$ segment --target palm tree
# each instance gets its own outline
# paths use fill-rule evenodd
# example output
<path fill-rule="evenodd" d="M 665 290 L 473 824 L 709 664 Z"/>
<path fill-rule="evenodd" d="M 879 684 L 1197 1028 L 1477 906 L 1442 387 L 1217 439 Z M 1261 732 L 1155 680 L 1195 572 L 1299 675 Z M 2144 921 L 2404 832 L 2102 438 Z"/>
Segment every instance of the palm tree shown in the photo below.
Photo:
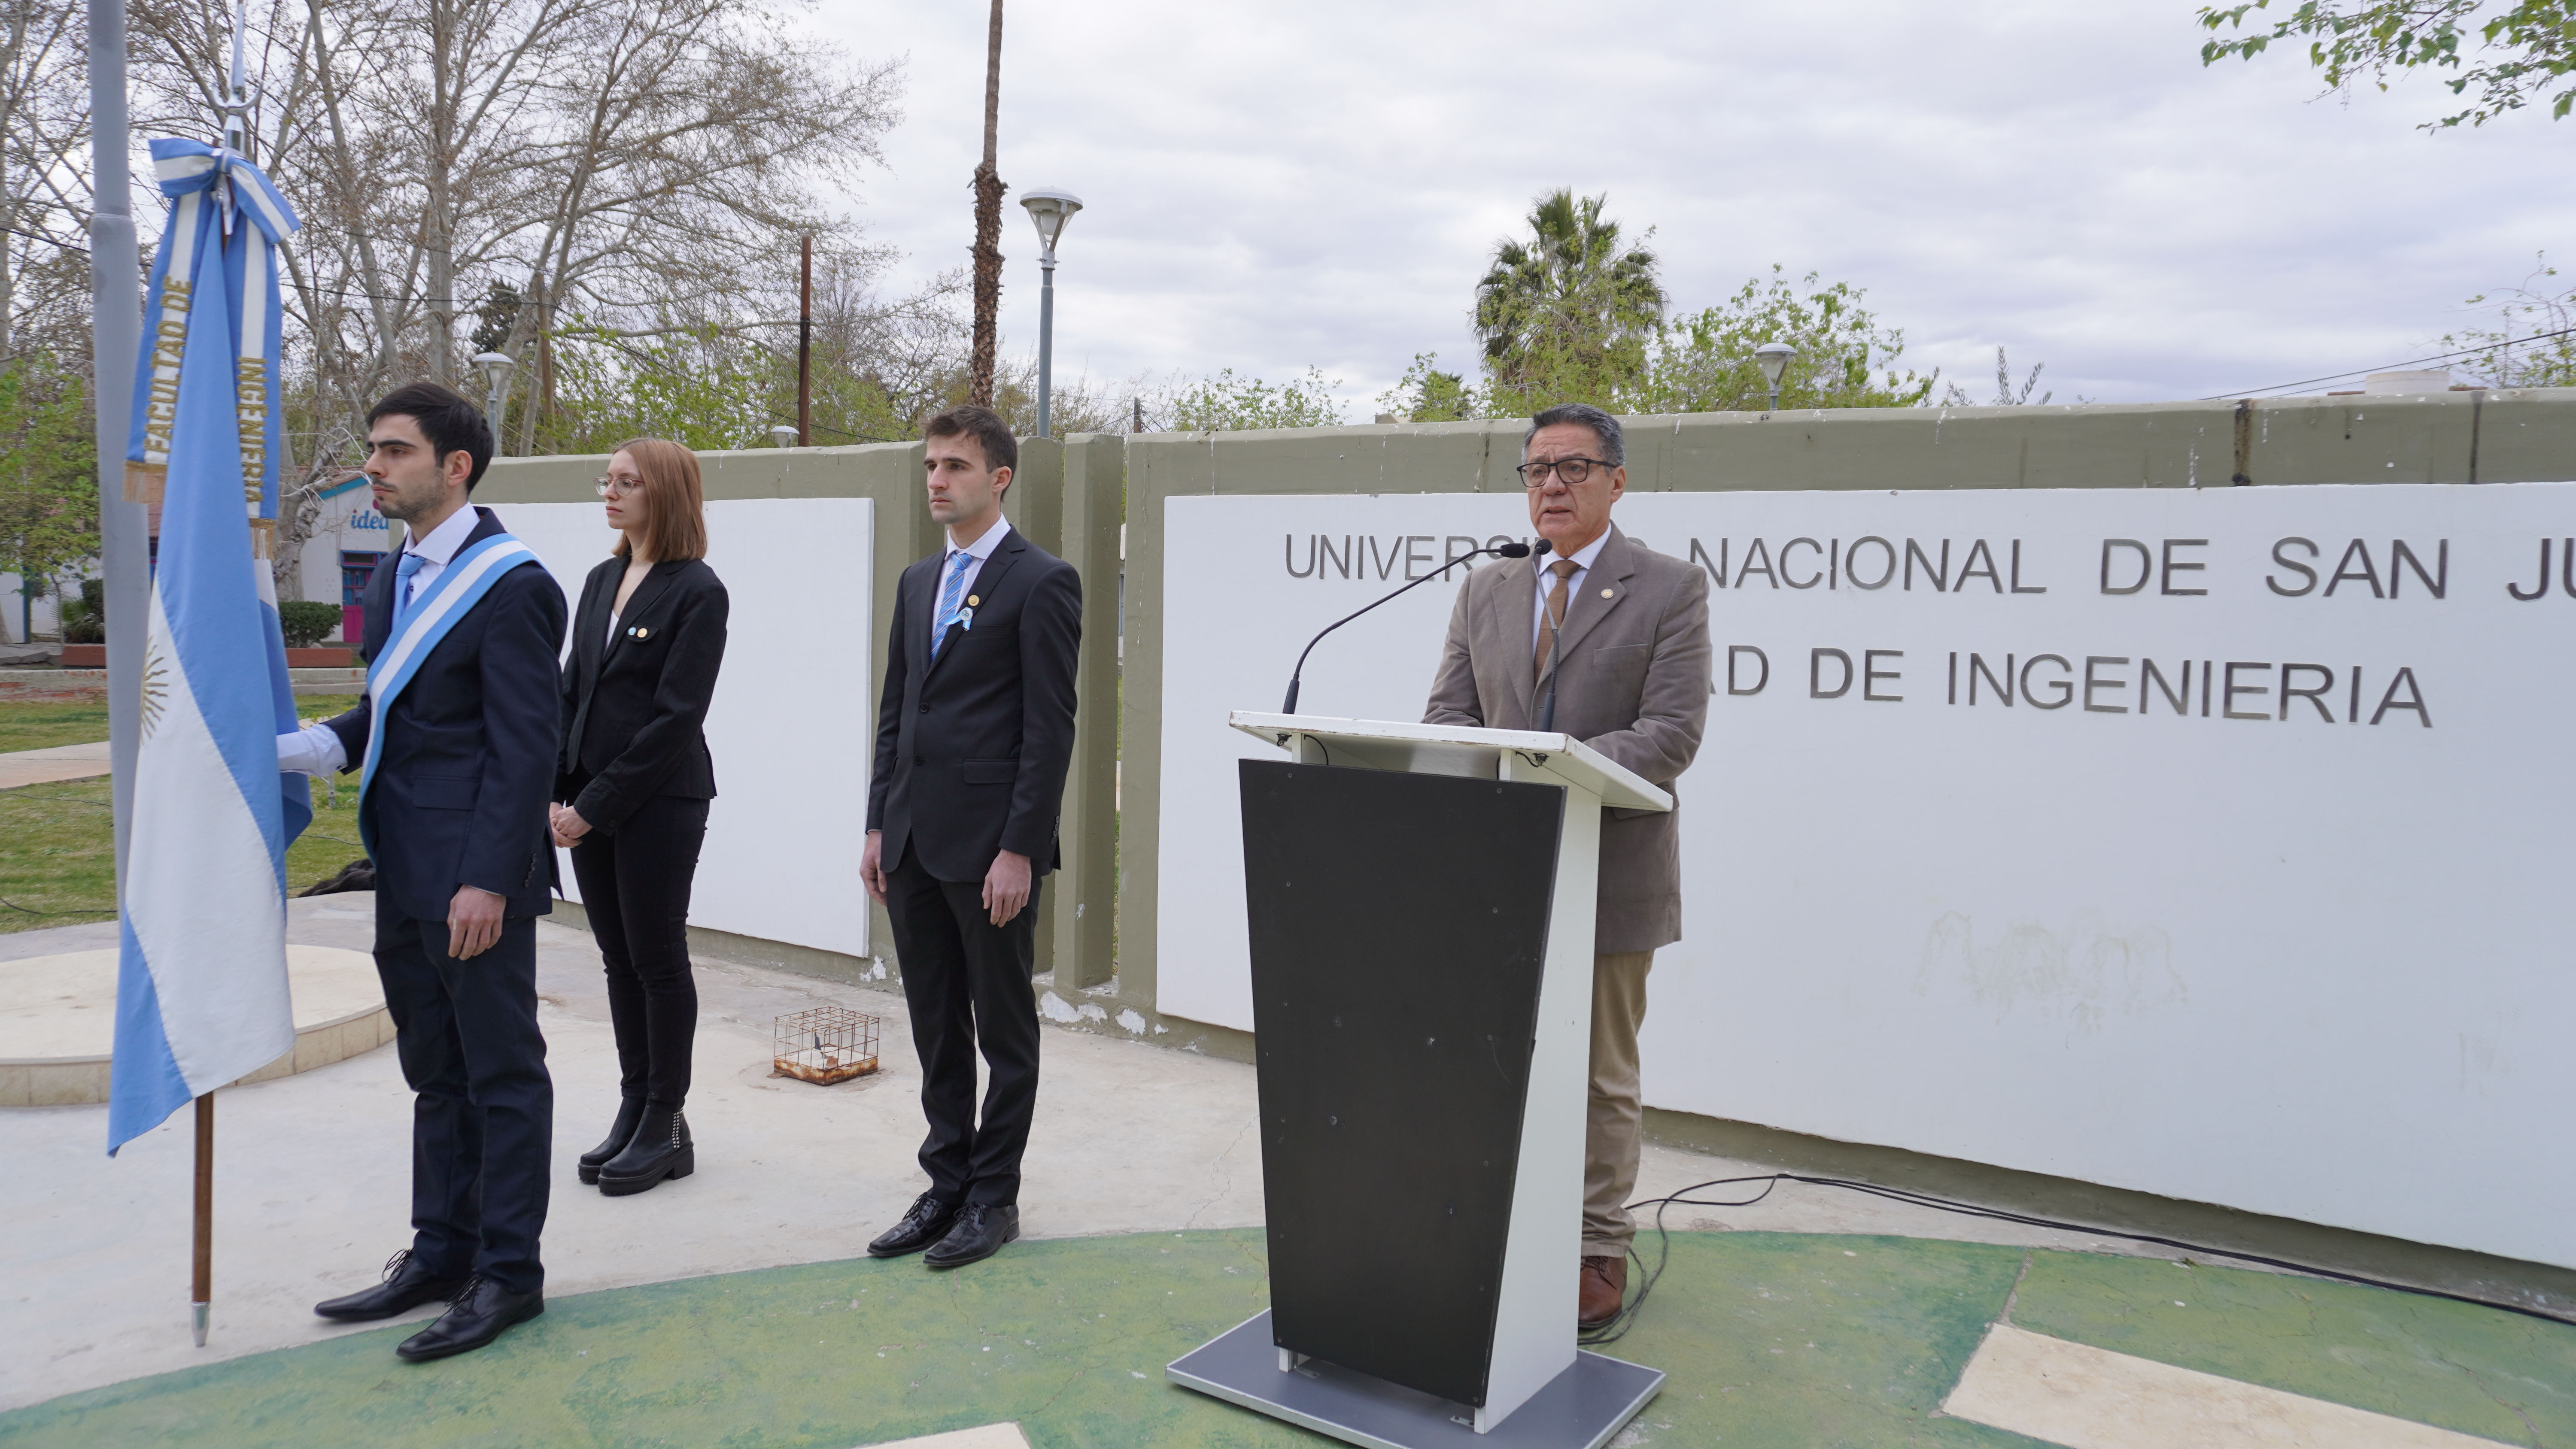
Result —
<path fill-rule="evenodd" d="M 1550 372 L 1567 362 L 1592 369 L 1630 354 L 1642 365 L 1644 341 L 1659 327 L 1666 297 L 1655 276 L 1656 257 L 1643 247 L 1622 245 L 1619 224 L 1601 217 L 1606 195 L 1578 199 L 1569 188 L 1539 198 L 1528 217 L 1531 237 L 1497 241 L 1487 275 L 1477 285 L 1474 321 L 1490 370 L 1502 382 L 1518 384 L 1536 368 Z"/>
<path fill-rule="evenodd" d="M 973 177 L 976 228 L 972 286 L 973 316 L 969 402 L 990 407 L 993 397 L 998 308 L 1003 258 L 999 250 L 1002 199 L 1007 188 L 997 174 L 998 89 L 1003 27 L 1003 0 L 991 0 L 982 160 Z"/>

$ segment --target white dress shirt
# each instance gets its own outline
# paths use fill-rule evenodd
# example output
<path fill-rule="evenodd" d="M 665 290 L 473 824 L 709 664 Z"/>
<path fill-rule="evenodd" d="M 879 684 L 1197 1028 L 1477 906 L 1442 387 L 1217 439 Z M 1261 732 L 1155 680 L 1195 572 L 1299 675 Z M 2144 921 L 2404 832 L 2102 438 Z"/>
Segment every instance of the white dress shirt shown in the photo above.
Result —
<path fill-rule="evenodd" d="M 410 581 L 407 596 L 399 602 L 405 606 L 425 590 L 454 557 L 479 522 L 479 516 L 469 502 L 428 534 L 406 543 L 403 553 L 418 555 L 423 560 Z M 346 751 L 337 733 L 319 722 L 300 731 L 278 735 L 279 769 L 285 773 L 321 774 L 346 769 Z"/>
<path fill-rule="evenodd" d="M 1534 558 L 1538 581 L 1532 626 L 1532 649 L 1534 654 L 1547 617 L 1547 605 L 1556 577 L 1553 567 L 1559 556 L 1552 553 Z M 1606 526 L 1600 535 L 1590 543 L 1569 556 L 1578 566 L 1567 582 L 1567 612 L 1570 617 L 1573 603 L 1589 575 L 1590 570 L 1610 535 Z"/>
<path fill-rule="evenodd" d="M 1006 517 L 997 517 L 996 522 L 971 544 L 961 549 L 951 541 L 943 555 L 939 576 L 934 583 L 931 603 L 932 617 L 927 628 L 937 629 L 939 604 L 947 596 L 949 571 L 955 567 L 957 555 L 962 552 L 973 559 L 966 567 L 957 594 L 960 607 L 968 607 L 964 600 L 975 596 L 974 587 L 983 566 L 1011 529 Z"/>

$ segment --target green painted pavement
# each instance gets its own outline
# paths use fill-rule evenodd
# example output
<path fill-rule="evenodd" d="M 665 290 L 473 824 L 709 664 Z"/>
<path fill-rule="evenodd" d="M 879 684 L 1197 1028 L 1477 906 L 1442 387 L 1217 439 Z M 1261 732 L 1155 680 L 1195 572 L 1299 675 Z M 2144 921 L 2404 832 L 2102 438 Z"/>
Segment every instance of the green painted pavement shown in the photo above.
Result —
<path fill-rule="evenodd" d="M 1268 1446 L 1327 1442 L 1168 1384 L 1162 1365 L 1266 1305 L 1264 1242 L 1258 1229 L 1022 1243 L 989 1262 L 943 1276 L 903 1259 L 789 1267 L 568 1297 L 488 1350 L 431 1365 L 401 1365 L 390 1348 L 411 1326 L 345 1337 L 77 1394 L 0 1416 L 0 1449 L 182 1444 L 210 1446 L 721 1446 L 832 1449 L 1015 1419 L 1036 1446 Z M 1670 1270 L 1640 1326 L 1611 1352 L 1667 1370 L 1669 1383 L 1638 1424 L 1653 1445 L 2026 1446 L 2036 1442 L 1931 1414 L 2008 1300 L 2023 1327 L 2520 1443 L 2576 1445 L 2576 1331 L 2461 1305 L 2235 1271 L 1920 1239 L 1750 1233 L 1674 1233 Z M 2505 1433 L 2496 1399 L 2461 1394 L 2462 1382 L 2502 1385 L 2534 1428 Z"/>
<path fill-rule="evenodd" d="M 2013 1322 L 2031 1331 L 2517 1445 L 2576 1446 L 2576 1327 L 2442 1299 L 2240 1269 L 2053 1252 L 2036 1254 L 2015 1303 Z"/>

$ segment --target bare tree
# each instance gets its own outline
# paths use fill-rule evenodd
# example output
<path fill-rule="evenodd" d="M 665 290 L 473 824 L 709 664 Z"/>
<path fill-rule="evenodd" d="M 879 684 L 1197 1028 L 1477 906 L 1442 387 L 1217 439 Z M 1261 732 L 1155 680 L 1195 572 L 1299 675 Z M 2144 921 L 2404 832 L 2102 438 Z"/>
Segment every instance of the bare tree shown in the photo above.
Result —
<path fill-rule="evenodd" d="M 1001 203 L 1007 188 L 997 174 L 998 91 L 1003 29 L 1003 0 L 992 0 L 989 30 L 982 160 L 973 177 L 976 228 L 973 255 L 973 332 L 969 401 L 986 407 L 992 404 L 1002 261 L 999 248 Z"/>
<path fill-rule="evenodd" d="M 832 231 L 817 189 L 879 159 L 879 140 L 898 117 L 899 71 L 893 64 L 853 65 L 759 0 L 262 0 L 252 16 L 255 154 L 307 224 L 287 251 L 290 368 L 312 484 L 345 468 L 368 402 L 405 377 L 458 378 L 460 317 L 506 317 L 499 349 L 519 360 L 564 325 L 644 330 L 730 324 L 756 314 L 780 255 L 799 230 Z M 134 0 L 139 130 L 205 136 L 230 58 L 229 18 L 179 0 Z M 282 507 L 279 561 L 285 567 L 301 514 Z M 515 431 L 525 451 L 541 421 L 523 406 Z"/>
<path fill-rule="evenodd" d="M 0 0 L 0 364 L 32 345 L 86 358 L 87 348 L 76 336 L 87 264 L 84 236 L 91 204 L 85 155 L 90 137 L 83 88 L 84 7 L 76 0 Z"/>

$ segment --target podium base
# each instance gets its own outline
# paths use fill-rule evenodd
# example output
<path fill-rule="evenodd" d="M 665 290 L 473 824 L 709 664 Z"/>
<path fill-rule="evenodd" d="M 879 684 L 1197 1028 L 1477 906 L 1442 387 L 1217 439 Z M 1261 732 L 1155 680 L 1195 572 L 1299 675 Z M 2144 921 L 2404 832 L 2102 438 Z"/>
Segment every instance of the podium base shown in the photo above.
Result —
<path fill-rule="evenodd" d="M 1475 1449 L 1600 1449 L 1656 1395 L 1665 1379 L 1663 1372 L 1588 1352 L 1489 1432 L 1475 1433 L 1471 1408 L 1317 1360 L 1307 1360 L 1291 1372 L 1280 1369 L 1281 1352 L 1275 1345 L 1268 1310 L 1166 1366 L 1174 1383 L 1349 1443 L 1376 1449 Z"/>

